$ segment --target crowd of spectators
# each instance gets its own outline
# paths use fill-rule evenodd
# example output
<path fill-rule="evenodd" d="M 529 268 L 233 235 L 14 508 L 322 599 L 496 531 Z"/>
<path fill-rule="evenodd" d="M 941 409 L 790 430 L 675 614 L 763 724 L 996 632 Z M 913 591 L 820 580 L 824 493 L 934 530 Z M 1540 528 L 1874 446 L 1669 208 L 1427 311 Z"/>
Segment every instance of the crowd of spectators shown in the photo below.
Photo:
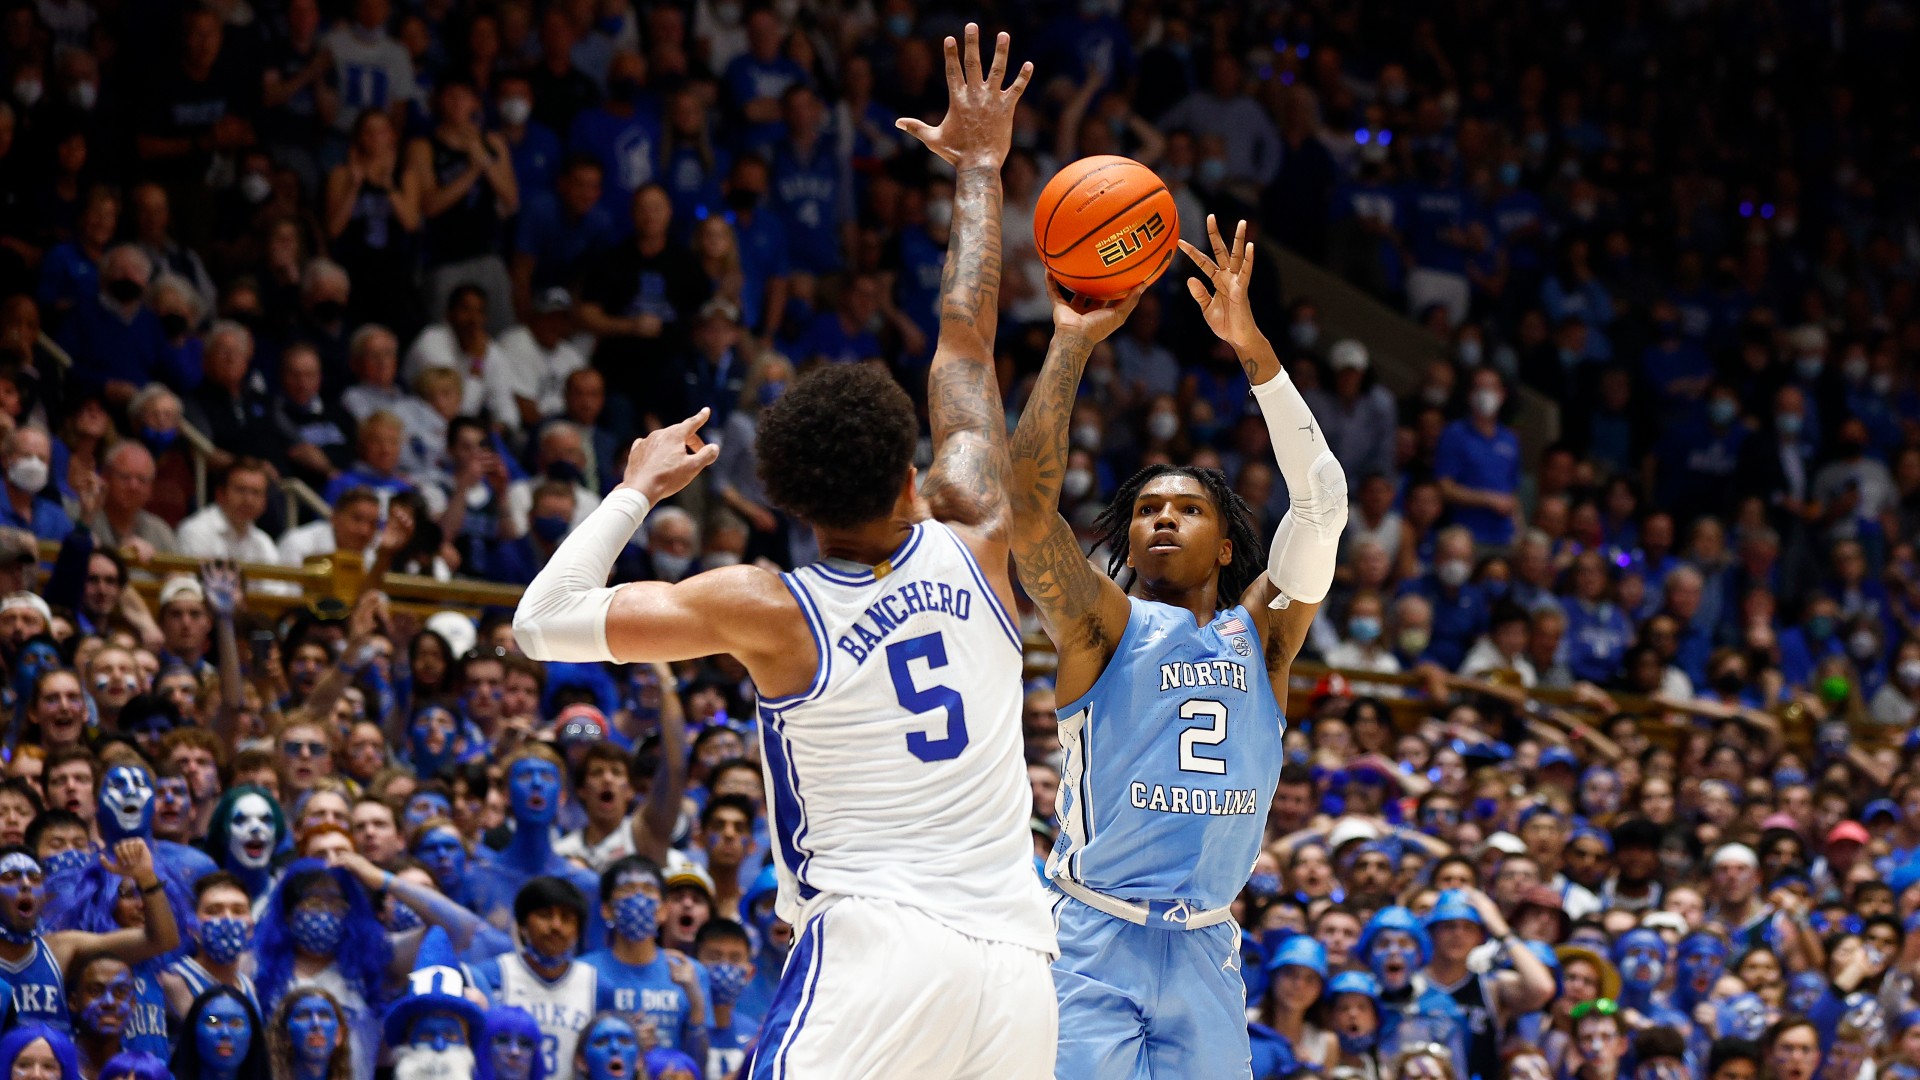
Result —
<path fill-rule="evenodd" d="M 65 903 L 0 910 L 0 979 L 36 932 L 72 970 L 61 1008 L 14 989 L 15 1016 L 74 1033 L 88 1080 L 115 1050 L 179 1054 L 169 1036 L 237 991 L 268 1036 L 324 1004 L 347 1036 L 333 1076 L 362 1080 L 401 1047 L 378 1030 L 433 924 L 499 1005 L 514 962 L 549 980 L 594 965 L 654 1077 L 728 1077 L 767 1006 L 792 934 L 772 913 L 752 684 L 731 658 L 635 669 L 535 664 L 517 653 L 505 613 L 413 619 L 373 589 L 387 569 L 523 585 L 620 477 L 631 437 L 708 406 L 721 460 L 628 548 L 615 578 L 673 580 L 731 562 L 807 563 L 814 537 L 770 504 L 752 466 L 757 414 L 811 365 L 882 362 L 921 397 L 953 210 L 949 177 L 892 122 L 942 113 L 940 37 L 977 17 L 1037 65 L 1005 168 L 999 362 L 1010 416 L 1046 349 L 1051 310 L 1031 228 L 1036 195 L 1063 161 L 1124 152 L 1161 174 L 1194 241 L 1210 213 L 1327 266 L 1446 343 L 1406 397 L 1387 391 L 1365 340 L 1336 339 L 1263 257 L 1254 303 L 1353 484 L 1342 569 L 1302 656 L 1343 670 L 1307 693 L 1241 912 L 1256 1077 L 1920 1078 L 1920 790 L 1909 732 L 1920 712 L 1920 246 L 1910 71 L 1917 12 L 1903 0 L 1621 0 L 921 3 L 910 0 L 208 0 L 13 0 L 0 8 L 0 636 L 11 713 L 0 845 L 25 844 Z M 1089 362 L 1062 489 L 1086 542 L 1105 498 L 1143 463 L 1217 466 L 1270 530 L 1288 503 L 1239 364 L 1198 324 L 1179 265 Z M 360 600 L 266 619 L 223 561 L 291 564 L 358 551 L 375 570 Z M 140 904 L 86 854 L 144 768 L 154 865 L 199 887 L 151 894 L 139 857 L 118 862 Z M 1060 764 L 1052 691 L 1038 679 L 1025 699 L 1036 852 L 1052 846 Z M 133 987 L 123 1036 L 95 1024 L 116 975 L 87 950 L 119 932 Z M 1511 425 L 1525 386 L 1557 405 L 1560 439 L 1529 456 Z M 142 602 L 131 583 L 160 552 L 218 561 Z M 585 1017 L 538 1030 L 547 1075 L 572 1075 Z M 208 500 L 196 500 L 190 425 L 210 441 Z M 326 517 L 281 496 L 296 480 L 322 497 Z M 63 544 L 50 578 L 34 569 L 36 540 Z M 283 1040 L 270 1047 L 277 1076 L 306 1068 Z M 1813 720 L 1813 745 L 1796 745 L 1781 713 Z M 42 1044 L 0 1039 L 5 1071 Z"/>

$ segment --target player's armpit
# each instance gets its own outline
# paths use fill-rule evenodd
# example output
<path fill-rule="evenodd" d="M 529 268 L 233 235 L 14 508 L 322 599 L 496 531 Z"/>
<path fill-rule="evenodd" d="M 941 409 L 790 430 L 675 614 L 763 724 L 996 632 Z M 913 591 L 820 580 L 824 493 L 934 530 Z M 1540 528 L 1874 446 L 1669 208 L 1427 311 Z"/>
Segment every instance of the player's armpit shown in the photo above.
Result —
<path fill-rule="evenodd" d="M 1275 609 L 1269 606 L 1280 593 L 1267 574 L 1263 573 L 1242 594 L 1240 602 L 1253 617 L 1263 649 L 1269 674 L 1274 678 L 1276 691 L 1284 694 L 1284 685 L 1281 681 L 1304 644 L 1310 627 L 1320 605 L 1294 601 L 1284 608 Z"/>
<path fill-rule="evenodd" d="M 1097 571 L 1086 559 L 1065 520 L 1054 513 L 1051 526 L 1033 536 L 1015 538 L 1014 559 L 1021 585 L 1032 600 L 1059 655 L 1058 692 L 1063 699 L 1076 697 L 1090 687 L 1114 653 L 1131 613 L 1127 595 L 1113 580 Z"/>
<path fill-rule="evenodd" d="M 680 661 L 726 653 L 735 655 L 748 666 L 765 696 L 779 696 L 810 684 L 815 656 L 810 630 L 797 602 L 779 577 L 755 566 L 739 565 L 703 572 L 678 583 L 634 582 L 617 588 L 606 617 L 606 641 L 617 662 Z"/>

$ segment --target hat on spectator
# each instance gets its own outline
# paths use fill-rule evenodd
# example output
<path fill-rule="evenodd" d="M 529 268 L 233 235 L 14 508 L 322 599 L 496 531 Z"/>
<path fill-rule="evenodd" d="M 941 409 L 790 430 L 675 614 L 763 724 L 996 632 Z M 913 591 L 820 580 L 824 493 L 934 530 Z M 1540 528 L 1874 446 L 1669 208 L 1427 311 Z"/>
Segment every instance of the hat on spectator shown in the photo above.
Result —
<path fill-rule="evenodd" d="M 1861 823 L 1849 820 L 1838 822 L 1830 831 L 1826 839 L 1826 844 L 1830 847 L 1835 844 L 1843 842 L 1850 842 L 1864 845 L 1870 841 L 1870 835 Z"/>
<path fill-rule="evenodd" d="M 1328 354 L 1329 364 L 1334 371 L 1351 370 L 1365 371 L 1369 365 L 1369 355 L 1365 345 L 1355 339 L 1344 339 L 1332 344 Z"/>
<path fill-rule="evenodd" d="M 191 575 L 182 574 L 170 577 L 163 585 L 159 594 L 159 607 L 163 609 L 170 604 L 180 600 L 205 601 L 205 594 L 198 580 Z"/>
<path fill-rule="evenodd" d="M 1331 672 L 1322 677 L 1315 685 L 1310 695 L 1310 703 L 1316 706 L 1328 698 L 1349 698 L 1353 696 L 1350 684 L 1340 672 Z"/>
<path fill-rule="evenodd" d="M 1457 921 L 1470 923 L 1484 928 L 1484 921 L 1478 910 L 1461 891 L 1451 889 L 1441 892 L 1434 906 L 1424 919 L 1424 925 L 1430 931 L 1440 923 Z"/>
<path fill-rule="evenodd" d="M 1356 841 L 1372 840 L 1378 836 L 1378 829 L 1371 823 L 1353 818 L 1348 818 L 1335 825 L 1328 838 L 1330 853 L 1336 853 L 1347 844 Z"/>
<path fill-rule="evenodd" d="M 536 314 L 549 314 L 573 310 L 574 301 L 570 292 L 565 287 L 555 286 L 544 290 L 535 301 L 533 306 Z"/>
<path fill-rule="evenodd" d="M 1761 826 L 1762 830 L 1779 829 L 1784 829 L 1798 833 L 1801 828 L 1800 822 L 1791 815 L 1783 812 L 1776 812 L 1763 819 Z"/>
<path fill-rule="evenodd" d="M 1510 855 L 1521 855 L 1527 852 L 1526 844 L 1517 836 L 1509 832 L 1499 831 L 1486 838 L 1482 846 L 1483 850 L 1495 850 Z"/>
<path fill-rule="evenodd" d="M 1601 844 L 1605 853 L 1610 856 L 1614 851 L 1614 845 L 1611 837 L 1607 832 L 1589 824 L 1582 823 L 1574 828 L 1569 838 L 1569 844 L 1584 839 L 1594 840 Z"/>
<path fill-rule="evenodd" d="M 698 319 L 702 321 L 715 318 L 736 324 L 740 321 L 741 315 L 739 307 L 729 300 L 723 297 L 716 296 L 702 305 L 698 312 Z"/>
<path fill-rule="evenodd" d="M 1750 847 L 1737 843 L 1729 843 L 1719 848 L 1713 855 L 1710 865 L 1716 869 L 1722 866 L 1739 864 L 1754 868 L 1759 866 L 1758 857 Z"/>
<path fill-rule="evenodd" d="M 1286 967 L 1303 967 L 1313 972 L 1324 981 L 1327 976 L 1326 955 L 1324 945 L 1307 934 L 1295 934 L 1279 944 L 1266 964 L 1265 969 L 1270 975 Z"/>
<path fill-rule="evenodd" d="M 711 900 L 715 891 L 713 880 L 704 868 L 690 862 L 685 865 L 669 869 L 665 878 L 665 888 L 670 890 L 678 886 L 689 885 L 702 889 Z"/>
<path fill-rule="evenodd" d="M 562 710 L 556 718 L 555 727 L 557 741 L 563 746 L 579 743 L 598 742 L 607 736 L 608 726 L 604 713 L 593 705 L 582 703 L 576 703 Z"/>
<path fill-rule="evenodd" d="M 471 618 L 458 612 L 442 611 L 431 616 L 425 621 L 424 628 L 433 631 L 446 641 L 453 657 L 464 656 L 478 641 L 478 632 Z"/>
<path fill-rule="evenodd" d="M 1563 968 L 1573 961 L 1584 961 L 1595 967 L 1598 972 L 1600 998 L 1611 1000 L 1617 999 L 1620 990 L 1621 982 L 1618 970 L 1608 958 L 1593 950 L 1582 946 L 1563 945 L 1556 947 L 1555 952 Z"/>
<path fill-rule="evenodd" d="M 16 527 L 0 527 L 0 563 L 33 563 L 39 561 L 38 540 L 30 531 Z"/>
<path fill-rule="evenodd" d="M 437 1012 L 452 1013 L 466 1025 L 469 1040 L 477 1039 L 485 1023 L 484 1011 L 466 996 L 467 984 L 462 966 L 458 960 L 445 930 L 436 926 L 428 928 L 420 943 L 412 977 L 407 981 L 408 992 L 391 1006 L 384 1019 L 385 1041 L 389 1047 L 401 1047 L 408 1043 L 414 1021 L 422 1016 Z"/>
<path fill-rule="evenodd" d="M 1689 930 L 1685 917 L 1675 912 L 1660 910 L 1649 912 L 1642 917 L 1640 924 L 1643 928 L 1658 930 L 1668 930 L 1680 935 L 1686 935 Z"/>
<path fill-rule="evenodd" d="M 42 597 L 32 592 L 21 591 L 9 594 L 0 600 L 0 612 L 18 608 L 27 608 L 36 611 L 43 621 L 50 626 L 52 621 L 52 613 L 50 607 Z"/>
<path fill-rule="evenodd" d="M 1578 760 L 1575 754 L 1568 748 L 1556 745 L 1548 747 L 1541 752 L 1538 759 L 1537 768 L 1541 770 L 1555 766 L 1561 766 L 1576 771 L 1578 767 Z"/>
<path fill-rule="evenodd" d="M 1875 817 L 1883 814 L 1898 823 L 1902 816 L 1899 806 L 1891 799 L 1882 798 L 1874 800 L 1868 803 L 1862 812 L 1860 820 L 1863 825 L 1871 825 Z"/>

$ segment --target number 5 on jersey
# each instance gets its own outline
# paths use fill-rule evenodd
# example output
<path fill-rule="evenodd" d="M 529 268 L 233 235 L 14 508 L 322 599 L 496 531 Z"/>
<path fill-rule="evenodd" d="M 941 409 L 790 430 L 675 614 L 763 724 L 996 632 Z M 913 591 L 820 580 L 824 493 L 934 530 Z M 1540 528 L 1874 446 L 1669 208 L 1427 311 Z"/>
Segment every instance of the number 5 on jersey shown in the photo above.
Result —
<path fill-rule="evenodd" d="M 1195 751 L 1195 746 L 1217 746 L 1227 738 L 1228 711 L 1226 705 L 1217 701 L 1202 699 L 1188 700 L 1180 707 L 1179 716 L 1184 722 L 1199 719 L 1210 721 L 1210 726 L 1192 726 L 1183 731 L 1180 737 L 1180 767 L 1182 771 L 1218 775 L 1227 774 L 1227 763 L 1222 759 L 1202 756 Z"/>
<path fill-rule="evenodd" d="M 907 747 L 914 756 L 925 762 L 949 761 L 962 753 L 969 743 L 963 699 L 959 691 L 944 685 L 933 685 L 923 690 L 917 686 L 911 663 L 923 659 L 929 672 L 945 667 L 949 664 L 942 633 L 935 632 L 887 646 L 887 655 L 889 670 L 900 705 L 910 713 L 919 714 L 945 709 L 947 721 L 946 735 L 936 739 L 921 731 L 909 732 L 906 737 Z M 1220 763 L 1220 771 L 1225 772 L 1224 763 Z"/>

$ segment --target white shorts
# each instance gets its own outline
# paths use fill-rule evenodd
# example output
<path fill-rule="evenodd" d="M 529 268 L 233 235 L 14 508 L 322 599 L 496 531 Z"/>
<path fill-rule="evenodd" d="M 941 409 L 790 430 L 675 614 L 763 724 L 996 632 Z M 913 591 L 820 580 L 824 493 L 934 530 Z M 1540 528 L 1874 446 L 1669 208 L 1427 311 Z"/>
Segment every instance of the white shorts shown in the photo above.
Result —
<path fill-rule="evenodd" d="M 799 932 L 751 1058 L 738 1076 L 743 1080 L 1052 1080 L 1059 1022 L 1049 956 L 1024 946 L 970 938 L 917 910 L 888 901 L 841 897 L 821 909 Z"/>

